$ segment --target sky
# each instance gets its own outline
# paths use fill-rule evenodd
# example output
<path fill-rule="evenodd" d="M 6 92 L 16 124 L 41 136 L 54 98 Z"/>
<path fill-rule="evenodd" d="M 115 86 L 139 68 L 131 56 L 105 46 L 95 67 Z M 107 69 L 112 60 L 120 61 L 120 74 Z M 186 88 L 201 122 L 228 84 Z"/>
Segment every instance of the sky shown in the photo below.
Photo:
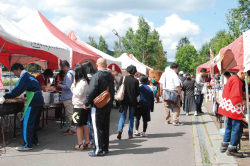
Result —
<path fill-rule="evenodd" d="M 226 22 L 226 13 L 228 13 L 228 9 L 235 8 L 238 6 L 237 0 L 35 0 L 0 0 L 0 13 L 17 22 L 37 10 L 39 11 L 49 20 L 63 32 L 67 35 L 72 29 L 80 39 L 88 43 L 88 37 L 91 36 L 98 42 L 101 35 L 103 36 L 108 44 L 110 50 L 113 50 L 114 42 L 119 40 L 112 32 L 114 28 L 120 36 L 125 36 L 127 30 L 131 26 L 135 31 L 138 27 L 137 22 L 139 16 L 143 16 L 148 22 L 151 27 L 151 30 L 156 29 L 159 33 L 164 47 L 164 51 L 167 51 L 167 58 L 169 62 L 175 61 L 176 46 L 179 40 L 183 37 L 187 37 L 198 51 L 202 47 L 200 46 L 215 36 L 217 31 L 224 29 L 228 30 Z"/>

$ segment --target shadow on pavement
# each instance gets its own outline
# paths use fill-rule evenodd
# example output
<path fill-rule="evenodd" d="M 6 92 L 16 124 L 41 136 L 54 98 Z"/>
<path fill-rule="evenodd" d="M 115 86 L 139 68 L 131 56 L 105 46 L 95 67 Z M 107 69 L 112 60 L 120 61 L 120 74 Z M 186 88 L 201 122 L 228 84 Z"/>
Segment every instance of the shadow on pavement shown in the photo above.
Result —
<path fill-rule="evenodd" d="M 194 121 L 192 122 L 183 122 L 183 125 L 190 125 L 194 124 L 192 125 L 199 124 L 203 124 L 211 122 L 214 122 L 212 121 L 200 122 L 196 122 Z"/>
<path fill-rule="evenodd" d="M 158 148 L 154 147 L 156 148 L 138 148 L 134 149 L 118 150 L 114 150 L 110 151 L 110 154 L 109 152 L 108 156 L 112 156 L 124 154 L 149 154 L 159 152 L 165 151 L 169 149 L 170 148 L 156 147 Z"/>

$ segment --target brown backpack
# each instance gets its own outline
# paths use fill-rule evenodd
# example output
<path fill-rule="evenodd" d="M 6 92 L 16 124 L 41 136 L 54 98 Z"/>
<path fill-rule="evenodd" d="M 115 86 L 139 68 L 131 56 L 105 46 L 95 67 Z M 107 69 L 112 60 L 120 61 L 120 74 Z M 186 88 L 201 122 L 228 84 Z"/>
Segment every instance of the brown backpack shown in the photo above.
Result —
<path fill-rule="evenodd" d="M 94 104 L 98 107 L 96 108 L 102 108 L 107 104 L 108 104 L 111 99 L 109 91 L 109 87 L 106 88 L 108 89 L 104 91 L 98 96 L 93 100 Z"/>

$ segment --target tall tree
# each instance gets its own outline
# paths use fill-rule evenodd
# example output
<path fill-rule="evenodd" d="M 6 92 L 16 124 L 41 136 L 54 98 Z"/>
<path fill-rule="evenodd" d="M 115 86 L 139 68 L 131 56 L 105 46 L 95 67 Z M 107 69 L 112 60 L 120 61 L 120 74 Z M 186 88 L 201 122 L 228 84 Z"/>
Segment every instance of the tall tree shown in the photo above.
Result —
<path fill-rule="evenodd" d="M 238 0 L 239 6 L 236 7 L 238 8 L 234 8 L 230 9 L 228 14 L 226 14 L 227 22 L 230 32 L 232 33 L 235 38 L 235 39 L 239 37 L 245 31 L 249 29 L 250 29 L 250 1 L 248 0 Z"/>
<path fill-rule="evenodd" d="M 105 40 L 101 35 L 99 38 L 99 43 L 97 47 L 98 49 L 105 53 L 109 52 L 108 51 L 108 45 Z"/>
<path fill-rule="evenodd" d="M 180 48 L 188 44 L 190 44 L 190 42 L 187 37 L 182 37 L 178 42 L 177 46 L 176 47 L 178 51 L 179 49 Z"/>
<path fill-rule="evenodd" d="M 86 43 L 88 44 L 96 48 L 97 48 L 97 44 L 95 40 L 94 41 L 94 37 L 89 36 L 89 38 L 88 36 L 89 42 Z"/>
<path fill-rule="evenodd" d="M 197 51 L 194 47 L 194 46 L 187 44 L 186 46 L 180 47 L 176 54 L 176 63 L 180 65 L 179 70 L 181 70 L 185 72 L 195 73 L 196 69 L 199 64 L 198 61 L 199 57 Z"/>
<path fill-rule="evenodd" d="M 167 52 L 163 51 L 162 41 L 160 39 L 159 33 L 155 30 L 151 31 L 151 29 L 149 25 L 146 20 L 142 17 L 139 17 L 138 21 L 138 25 L 139 25 L 138 29 L 135 31 L 131 28 L 130 27 L 126 33 L 125 37 L 122 38 L 122 43 L 124 48 L 124 52 L 126 52 L 129 54 L 133 54 L 138 60 L 147 65 L 152 67 L 156 70 L 163 70 L 166 66 L 167 61 L 166 56 Z"/>

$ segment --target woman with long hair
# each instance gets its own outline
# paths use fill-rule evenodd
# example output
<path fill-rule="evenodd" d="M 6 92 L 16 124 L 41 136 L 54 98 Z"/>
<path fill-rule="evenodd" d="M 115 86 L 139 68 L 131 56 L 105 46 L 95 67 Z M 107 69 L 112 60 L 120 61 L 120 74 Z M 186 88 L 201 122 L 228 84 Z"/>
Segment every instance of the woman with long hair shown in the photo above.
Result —
<path fill-rule="evenodd" d="M 92 63 L 90 61 L 86 61 L 82 63 L 82 66 L 85 71 L 86 72 L 89 79 L 90 81 L 92 77 L 97 71 L 97 69 L 93 67 Z M 89 139 L 91 143 L 92 138 L 91 131 L 92 121 L 91 116 L 89 113 L 88 121 L 87 125 L 88 123 L 89 133 Z"/>
<path fill-rule="evenodd" d="M 71 90 L 73 94 L 72 101 L 73 106 L 74 104 L 74 112 L 72 118 L 72 124 L 76 126 L 78 145 L 77 145 L 72 148 L 79 150 L 88 149 L 92 148 L 89 140 L 89 130 L 87 125 L 88 119 L 88 117 L 90 113 L 89 109 L 85 110 L 83 107 L 83 103 L 85 99 L 88 90 L 89 84 L 90 81 L 84 68 L 81 64 L 74 69 L 75 73 L 75 76 L 74 81 L 71 87 Z M 85 139 L 85 143 L 83 145 L 83 135 Z"/>

